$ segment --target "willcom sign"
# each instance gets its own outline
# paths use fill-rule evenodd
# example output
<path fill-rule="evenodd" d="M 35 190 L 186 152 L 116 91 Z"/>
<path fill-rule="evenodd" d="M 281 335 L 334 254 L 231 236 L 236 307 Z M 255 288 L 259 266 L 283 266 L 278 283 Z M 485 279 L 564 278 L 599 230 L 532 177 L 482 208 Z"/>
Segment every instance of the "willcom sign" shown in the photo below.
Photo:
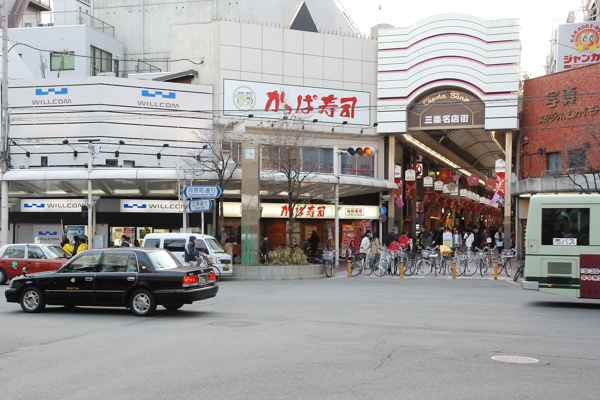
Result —
<path fill-rule="evenodd" d="M 82 207 L 86 205 L 86 199 L 21 199 L 21 212 L 81 212 Z"/>

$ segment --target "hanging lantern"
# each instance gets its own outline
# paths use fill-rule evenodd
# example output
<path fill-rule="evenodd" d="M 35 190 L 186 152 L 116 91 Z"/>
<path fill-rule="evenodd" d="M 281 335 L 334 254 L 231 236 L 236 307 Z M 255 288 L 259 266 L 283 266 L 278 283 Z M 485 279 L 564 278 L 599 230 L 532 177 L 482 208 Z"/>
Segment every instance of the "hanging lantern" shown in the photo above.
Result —
<path fill-rule="evenodd" d="M 477 175 L 473 174 L 467 178 L 467 182 L 469 186 L 477 186 L 479 182 L 479 179 Z"/>
<path fill-rule="evenodd" d="M 442 182 L 446 182 L 450 180 L 451 178 L 451 174 L 450 172 L 446 170 L 442 170 L 439 174 L 439 178 Z"/>

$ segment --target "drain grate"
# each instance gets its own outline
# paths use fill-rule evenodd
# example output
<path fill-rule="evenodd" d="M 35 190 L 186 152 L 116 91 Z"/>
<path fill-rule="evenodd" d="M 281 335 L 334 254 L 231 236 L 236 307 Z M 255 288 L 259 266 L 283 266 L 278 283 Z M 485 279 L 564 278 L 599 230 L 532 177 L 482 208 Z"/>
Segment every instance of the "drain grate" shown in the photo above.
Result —
<path fill-rule="evenodd" d="M 519 356 L 505 355 L 500 355 L 498 356 L 492 356 L 491 358 L 496 361 L 509 363 L 532 364 L 540 362 L 538 361 L 540 360 L 534 358 L 528 357 Z"/>

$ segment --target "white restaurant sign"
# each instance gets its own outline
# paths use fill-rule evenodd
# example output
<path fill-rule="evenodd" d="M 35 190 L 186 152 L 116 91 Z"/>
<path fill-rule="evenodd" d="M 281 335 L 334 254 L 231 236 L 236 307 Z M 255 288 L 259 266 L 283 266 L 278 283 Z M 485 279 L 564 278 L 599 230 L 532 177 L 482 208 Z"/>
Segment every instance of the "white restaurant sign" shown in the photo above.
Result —
<path fill-rule="evenodd" d="M 255 117 L 281 119 L 285 116 L 291 119 L 298 119 L 312 121 L 316 119 L 320 122 L 356 125 L 370 125 L 370 92 L 365 92 L 309 87 L 224 79 L 223 103 L 224 115 L 241 116 L 254 115 Z"/>
<path fill-rule="evenodd" d="M 600 59 L 599 39 L 600 39 L 600 22 L 585 21 L 580 23 L 563 24 L 558 27 L 557 33 L 556 56 L 556 72 L 577 68 L 597 63 Z"/>

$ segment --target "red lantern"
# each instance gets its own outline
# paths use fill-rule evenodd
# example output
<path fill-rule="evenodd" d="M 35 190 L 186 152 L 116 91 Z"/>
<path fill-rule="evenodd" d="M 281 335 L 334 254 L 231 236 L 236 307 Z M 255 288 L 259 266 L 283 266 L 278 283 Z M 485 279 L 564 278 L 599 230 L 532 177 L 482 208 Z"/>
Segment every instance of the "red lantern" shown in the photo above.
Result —
<path fill-rule="evenodd" d="M 439 178 L 442 182 L 446 182 L 450 180 L 451 178 L 451 174 L 450 172 L 446 170 L 442 170 L 439 174 Z"/>

